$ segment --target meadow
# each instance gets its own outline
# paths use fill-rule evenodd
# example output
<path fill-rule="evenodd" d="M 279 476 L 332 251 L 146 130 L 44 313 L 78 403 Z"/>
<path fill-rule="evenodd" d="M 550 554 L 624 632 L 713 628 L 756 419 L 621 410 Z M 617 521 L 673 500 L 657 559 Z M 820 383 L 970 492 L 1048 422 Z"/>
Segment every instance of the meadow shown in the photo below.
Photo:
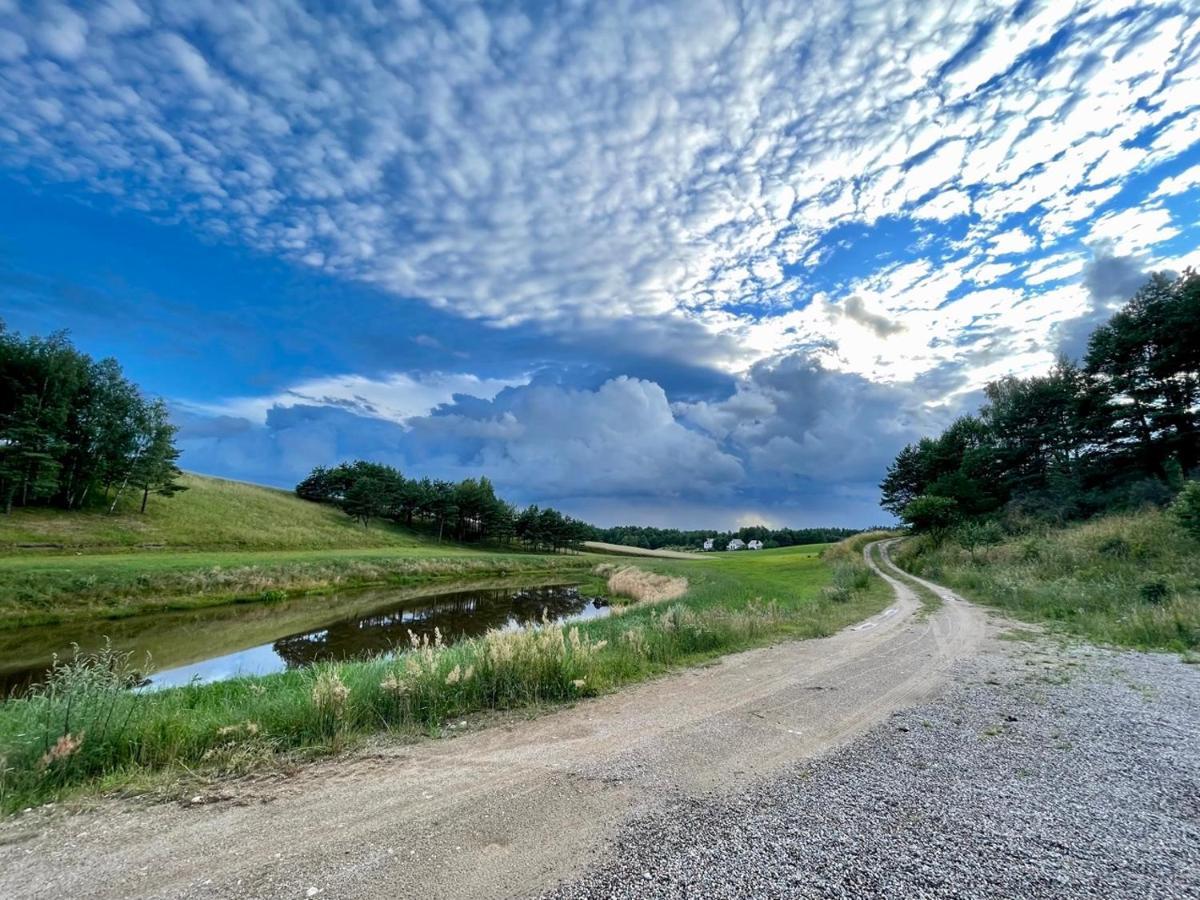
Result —
<path fill-rule="evenodd" d="M 428 582 L 575 572 L 585 567 L 576 557 L 461 546 L 379 522 L 366 528 L 332 507 L 303 501 L 288 491 L 187 474 L 181 480 L 189 489 L 171 499 L 153 498 L 147 514 L 138 514 L 135 503 L 113 515 L 100 511 L 73 511 L 39 508 L 17 509 L 0 520 L 0 628 L 95 618 L 116 618 L 149 611 L 192 608 L 386 584 L 402 587 Z"/>
<path fill-rule="evenodd" d="M 865 537 L 831 547 L 799 547 L 773 551 L 711 554 L 690 561 L 586 557 L 594 580 L 609 591 L 616 607 L 612 616 L 574 625 L 548 625 L 520 631 L 496 632 L 446 647 L 438 640 L 420 642 L 398 654 L 366 661 L 319 665 L 273 675 L 149 692 L 128 691 L 120 655 L 105 653 L 61 663 L 46 686 L 29 696 L 0 704 L 0 807 L 9 810 L 74 793 L 198 772 L 207 777 L 240 772 L 303 756 L 338 751 L 370 735 L 384 733 L 405 739 L 438 734 L 447 721 L 467 715 L 514 709 L 534 710 L 595 695 L 683 666 L 775 641 L 828 635 L 883 608 L 891 596 L 884 582 L 870 574 L 860 556 Z"/>
<path fill-rule="evenodd" d="M 1046 625 L 1059 632 L 1114 646 L 1195 653 L 1200 647 L 1200 554 L 1196 543 L 1169 514 L 1154 508 L 1135 513 L 1115 514 L 1063 528 L 1033 527 L 1021 534 L 1009 536 L 996 545 L 967 550 L 952 539 L 936 542 L 928 535 L 906 540 L 891 555 L 906 570 L 957 590 L 968 599 L 996 607 L 1016 618 Z"/>

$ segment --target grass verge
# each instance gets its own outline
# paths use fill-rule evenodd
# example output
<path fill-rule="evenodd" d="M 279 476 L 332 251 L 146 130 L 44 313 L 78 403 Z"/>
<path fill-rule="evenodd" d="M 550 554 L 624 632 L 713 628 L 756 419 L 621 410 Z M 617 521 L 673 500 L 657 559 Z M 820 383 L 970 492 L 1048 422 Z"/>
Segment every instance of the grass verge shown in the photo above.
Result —
<path fill-rule="evenodd" d="M 89 789 L 143 783 L 147 775 L 200 771 L 211 774 L 240 772 L 292 754 L 336 752 L 366 735 L 382 732 L 436 734 L 448 719 L 474 713 L 559 703 L 599 694 L 668 670 L 783 639 L 824 636 L 882 609 L 891 595 L 882 580 L 870 576 L 859 551 L 829 550 L 824 564 L 816 547 L 719 555 L 703 562 L 643 560 L 638 567 L 655 576 L 638 582 L 659 588 L 687 578 L 687 593 L 674 600 L 632 602 L 610 616 L 569 627 L 550 625 L 519 632 L 498 632 L 450 646 L 424 642 L 394 656 L 362 662 L 329 664 L 273 675 L 145 693 L 127 691 L 123 659 L 109 652 L 60 665 L 47 687 L 34 695 L 0 704 L 0 808 L 7 811 Z"/>
<path fill-rule="evenodd" d="M 907 571 L 948 586 L 974 601 L 1000 608 L 1015 618 L 1047 624 L 1061 631 L 1097 643 L 1134 648 L 1194 652 L 1200 648 L 1200 549 L 1167 514 L 1154 510 L 1134 514 L 1114 515 L 1062 529 L 1052 529 L 1011 537 L 998 545 L 970 553 L 948 540 L 938 545 L 925 536 L 907 540 L 893 551 L 893 559 Z"/>
<path fill-rule="evenodd" d="M 290 596 L 378 585 L 408 586 L 439 580 L 459 580 L 534 575 L 556 576 L 585 571 L 590 563 L 586 556 L 493 552 L 437 545 L 387 549 L 257 552 L 136 553 L 28 558 L 0 558 L 0 580 L 5 585 L 0 597 L 0 628 L 98 618 L 118 618 L 144 612 L 196 608 L 234 602 L 283 599 Z"/>

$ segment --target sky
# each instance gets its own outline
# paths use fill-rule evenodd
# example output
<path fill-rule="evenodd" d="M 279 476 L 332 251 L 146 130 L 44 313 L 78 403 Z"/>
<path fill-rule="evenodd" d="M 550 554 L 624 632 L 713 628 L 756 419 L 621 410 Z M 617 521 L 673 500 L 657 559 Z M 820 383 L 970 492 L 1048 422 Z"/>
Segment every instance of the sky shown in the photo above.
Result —
<path fill-rule="evenodd" d="M 0 0 L 0 319 L 23 334 L 66 329 L 87 353 L 116 356 L 145 391 L 170 402 L 186 469 L 288 487 L 314 466 L 361 456 L 430 477 L 490 476 L 507 499 L 552 505 L 598 524 L 862 526 L 884 521 L 877 484 L 898 449 L 976 408 L 989 379 L 1043 372 L 1060 352 L 1078 358 L 1089 334 L 1154 270 L 1179 271 L 1200 261 L 1200 1 L 1180 2 L 774 2 L 571 0 L 555 3 L 98 0 L 82 3 Z"/>

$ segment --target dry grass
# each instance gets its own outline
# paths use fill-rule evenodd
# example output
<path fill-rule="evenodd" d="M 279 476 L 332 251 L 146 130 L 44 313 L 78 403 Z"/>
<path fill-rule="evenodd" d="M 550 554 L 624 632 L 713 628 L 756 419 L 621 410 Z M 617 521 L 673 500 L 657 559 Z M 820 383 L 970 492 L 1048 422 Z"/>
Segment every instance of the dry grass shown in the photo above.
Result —
<path fill-rule="evenodd" d="M 602 564 L 595 569 L 596 574 L 606 576 L 608 591 L 617 596 L 631 599 L 634 603 L 656 603 L 677 599 L 687 593 L 688 583 L 686 577 L 661 574 L 648 571 L 632 566 L 618 566 L 614 564 Z"/>

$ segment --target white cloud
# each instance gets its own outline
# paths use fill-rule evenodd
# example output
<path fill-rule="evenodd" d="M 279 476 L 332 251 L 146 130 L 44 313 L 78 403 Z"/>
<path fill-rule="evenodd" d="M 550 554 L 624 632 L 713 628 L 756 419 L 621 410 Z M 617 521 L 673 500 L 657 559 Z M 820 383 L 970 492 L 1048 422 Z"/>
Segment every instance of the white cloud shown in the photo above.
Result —
<path fill-rule="evenodd" d="M 592 4 L 580 28 L 570 18 L 465 3 L 443 18 L 400 9 L 360 15 L 281 1 L 240 5 L 112 2 L 45 5 L 11 16 L 0 50 L 10 62 L 0 89 L 0 154 L 13 167 L 33 166 L 117 196 L 131 207 L 204 228 L 221 238 L 501 325 L 527 321 L 566 331 L 633 317 L 681 316 L 734 332 L 746 323 L 704 311 L 735 303 L 791 304 L 784 267 L 799 262 L 836 225 L 910 214 L 936 222 L 971 213 L 993 224 L 1040 203 L 1049 210 L 1038 231 L 1055 237 L 1091 213 L 1102 195 L 1079 192 L 1085 180 L 1113 182 L 1185 145 L 1197 116 L 1180 115 L 1145 152 L 1128 147 L 1129 139 L 1156 123 L 1155 109 L 1184 111 L 1195 68 L 1195 28 L 1151 5 L 1114 18 L 1091 3 L 1040 3 L 1017 20 L 1000 0 L 947 5 L 897 3 L 882 11 L 851 5 L 692 0 L 665 11 Z M 1042 67 L 1020 61 L 1070 22 L 1074 30 Z M 993 253 L 1026 252 L 1032 239 L 1012 230 L 995 235 Z M 52 67 L 22 48 L 27 44 L 59 61 Z M 969 53 L 982 21 L 994 25 Z M 754 359 L 742 353 L 728 365 L 742 369 Z"/>
<path fill-rule="evenodd" d="M 1200 185 L 1200 165 L 1195 165 L 1177 175 L 1164 179 L 1150 196 L 1156 198 L 1175 195 L 1184 193 Z"/>
<path fill-rule="evenodd" d="M 997 255 L 1021 254 L 1033 248 L 1034 244 L 1033 240 L 1022 228 L 1014 228 L 993 236 L 990 241 L 990 253 Z"/>
<path fill-rule="evenodd" d="M 528 379 L 487 379 L 468 374 L 431 372 L 414 375 L 397 373 L 378 379 L 352 374 L 325 377 L 301 382 L 277 393 L 259 396 L 232 398 L 214 403 L 186 403 L 184 407 L 212 415 L 238 416 L 257 422 L 264 422 L 270 409 L 298 406 L 328 406 L 347 410 L 357 415 L 380 419 L 403 425 L 413 418 L 426 415 L 441 405 L 451 402 L 457 394 L 490 400 L 505 388 L 527 383 Z"/>

